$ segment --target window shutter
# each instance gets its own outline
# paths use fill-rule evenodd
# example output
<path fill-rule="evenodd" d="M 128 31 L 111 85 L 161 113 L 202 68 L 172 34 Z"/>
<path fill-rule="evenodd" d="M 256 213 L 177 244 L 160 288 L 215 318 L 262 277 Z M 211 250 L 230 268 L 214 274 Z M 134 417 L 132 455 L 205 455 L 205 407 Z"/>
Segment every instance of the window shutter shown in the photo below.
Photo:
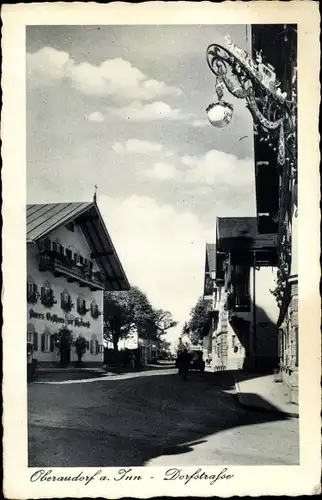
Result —
<path fill-rule="evenodd" d="M 93 354 L 93 340 L 91 340 L 90 343 L 90 354 Z"/>
<path fill-rule="evenodd" d="M 33 291 L 36 295 L 38 291 L 38 285 L 37 284 L 33 284 Z"/>
<path fill-rule="evenodd" d="M 38 351 L 38 334 L 37 332 L 33 332 L 33 341 L 34 351 Z"/>
<path fill-rule="evenodd" d="M 41 349 L 43 353 L 45 350 L 45 333 L 42 333 L 41 338 Z"/>
<path fill-rule="evenodd" d="M 61 293 L 61 307 L 65 306 L 64 305 L 64 295 L 65 294 Z"/>
<path fill-rule="evenodd" d="M 99 352 L 99 342 L 98 341 L 94 342 L 96 343 L 96 354 L 100 353 Z"/>
<path fill-rule="evenodd" d="M 54 351 L 55 341 L 55 335 L 50 335 L 50 351 L 52 352 Z"/>
<path fill-rule="evenodd" d="M 89 350 L 90 344 L 90 342 L 88 341 L 86 341 L 86 349 Z"/>
<path fill-rule="evenodd" d="M 43 287 L 41 287 L 41 297 L 43 298 L 45 294 L 45 288 Z"/>

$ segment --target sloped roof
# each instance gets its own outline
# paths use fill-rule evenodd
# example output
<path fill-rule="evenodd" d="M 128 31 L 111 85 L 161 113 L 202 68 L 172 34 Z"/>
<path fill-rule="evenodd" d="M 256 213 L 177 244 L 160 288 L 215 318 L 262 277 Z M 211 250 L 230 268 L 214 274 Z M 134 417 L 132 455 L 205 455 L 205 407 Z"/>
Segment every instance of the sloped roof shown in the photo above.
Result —
<path fill-rule="evenodd" d="M 27 243 L 34 242 L 48 235 L 54 230 L 59 227 L 73 221 L 79 225 L 90 247 L 91 251 L 95 256 L 93 258 L 106 278 L 105 285 L 107 290 L 128 290 L 130 286 L 102 217 L 95 201 L 91 202 L 79 203 L 61 203 L 39 204 L 27 205 Z"/>
<path fill-rule="evenodd" d="M 93 202 L 77 203 L 59 203 L 37 204 L 27 205 L 27 241 L 36 241 L 40 238 L 43 237 L 58 227 L 67 223 L 88 209 L 94 204 Z"/>
<path fill-rule="evenodd" d="M 211 272 L 215 271 L 216 267 L 216 245 L 213 243 L 206 243 L 206 272 Z"/>

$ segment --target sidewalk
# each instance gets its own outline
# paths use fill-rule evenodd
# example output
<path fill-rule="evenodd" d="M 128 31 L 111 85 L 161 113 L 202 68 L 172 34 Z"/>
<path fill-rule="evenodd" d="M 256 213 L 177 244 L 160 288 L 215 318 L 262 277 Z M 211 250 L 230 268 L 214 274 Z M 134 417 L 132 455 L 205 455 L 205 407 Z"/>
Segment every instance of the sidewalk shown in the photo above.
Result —
<path fill-rule="evenodd" d="M 239 402 L 243 405 L 248 407 L 266 411 L 278 412 L 293 418 L 299 418 L 299 407 L 297 404 L 291 403 L 287 389 L 282 382 L 274 382 L 274 374 L 265 375 L 248 373 L 240 371 L 236 371 L 234 375 L 236 391 Z"/>
<path fill-rule="evenodd" d="M 57 367 L 49 368 L 40 368 L 37 370 L 35 378 L 30 383 L 47 384 L 57 384 L 89 382 L 109 380 L 122 380 L 146 376 L 157 375 L 161 373 L 167 373 L 174 370 L 172 366 L 166 367 L 162 367 L 150 364 L 143 367 L 137 371 L 130 371 L 121 369 L 118 367 L 88 368 L 79 368 L 71 367 L 61 368 Z"/>

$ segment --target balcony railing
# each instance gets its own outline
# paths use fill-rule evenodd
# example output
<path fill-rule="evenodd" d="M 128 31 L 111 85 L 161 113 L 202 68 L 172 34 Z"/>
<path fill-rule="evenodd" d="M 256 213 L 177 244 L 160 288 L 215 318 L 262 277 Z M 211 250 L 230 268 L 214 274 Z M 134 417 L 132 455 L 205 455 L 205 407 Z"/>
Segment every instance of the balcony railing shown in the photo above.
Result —
<path fill-rule="evenodd" d="M 235 312 L 250 312 L 251 307 L 251 303 L 250 298 L 248 295 L 243 296 L 239 296 L 231 294 L 232 295 L 228 295 L 227 300 L 226 307 L 228 311 Z"/>
<path fill-rule="evenodd" d="M 71 282 L 73 281 L 77 282 L 82 286 L 87 286 L 93 290 L 93 291 L 99 289 L 104 291 L 104 278 L 100 273 L 96 273 L 89 268 L 82 266 L 78 266 L 74 261 L 55 255 L 47 253 L 45 254 L 39 255 L 39 271 L 50 271 L 57 276 L 62 275 L 67 276 L 67 281 Z"/>

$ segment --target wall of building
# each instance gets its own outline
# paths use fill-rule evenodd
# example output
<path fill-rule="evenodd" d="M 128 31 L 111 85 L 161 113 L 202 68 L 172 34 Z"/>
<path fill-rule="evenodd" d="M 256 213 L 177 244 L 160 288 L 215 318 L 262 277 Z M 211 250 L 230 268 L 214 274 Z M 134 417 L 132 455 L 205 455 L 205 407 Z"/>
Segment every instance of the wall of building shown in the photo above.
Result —
<path fill-rule="evenodd" d="M 94 300 L 98 307 L 99 311 L 103 312 L 103 291 L 92 292 L 88 287 L 81 287 L 75 282 L 69 284 L 64 276 L 56 277 L 49 271 L 39 271 L 37 256 L 38 251 L 35 244 L 27 244 L 27 267 L 28 279 L 38 285 L 38 290 L 40 294 L 41 287 L 48 281 L 53 291 L 56 302 L 51 308 L 44 307 L 39 297 L 35 304 L 27 303 L 27 330 L 36 332 L 38 339 L 38 349 L 33 353 L 39 364 L 59 362 L 59 354 L 56 349 L 51 353 L 48 340 L 45 353 L 41 349 L 41 334 L 45 332 L 49 336 L 57 333 L 64 323 L 72 332 L 73 337 L 83 336 L 88 342 L 97 341 L 99 346 L 103 346 L 103 314 L 95 320 L 88 311 L 84 316 L 80 316 L 77 311 L 77 298 L 82 297 L 86 302 L 86 308 L 90 309 L 90 304 Z M 90 259 L 90 250 L 84 237 L 76 225 L 74 233 L 64 228 L 59 228 L 48 236 L 54 241 L 58 240 L 65 248 L 70 248 L 73 252 L 77 252 L 84 257 Z M 103 362 L 103 352 L 96 353 L 96 348 L 91 354 L 91 343 L 83 358 L 84 363 L 94 364 Z M 69 293 L 74 306 L 70 313 L 66 314 L 61 307 L 61 294 L 65 290 Z M 71 347 L 71 362 L 77 361 L 75 347 Z M 103 347 L 99 347 L 99 351 L 103 351 Z M 94 271 L 98 268 L 94 264 Z"/>
<path fill-rule="evenodd" d="M 255 329 L 253 328 L 254 353 L 256 358 L 260 358 L 260 362 L 263 362 L 263 366 L 272 362 L 278 359 L 278 332 L 276 327 L 276 323 L 278 318 L 279 312 L 275 297 L 271 294 L 270 290 L 274 289 L 276 285 L 275 281 L 276 279 L 277 268 L 267 267 L 262 267 L 258 270 L 251 268 L 250 285 L 250 289 L 252 308 L 252 314 L 255 312 L 255 317 L 252 318 L 251 325 L 255 318 Z M 255 271 L 255 291 L 253 279 Z M 254 310 L 255 303 L 255 311 Z"/>
<path fill-rule="evenodd" d="M 212 356 L 211 366 L 214 371 L 225 369 L 232 370 L 240 369 L 253 370 L 265 370 L 278 365 L 278 331 L 276 326 L 279 310 L 274 296 L 270 293 L 270 289 L 274 289 L 277 269 L 269 267 L 262 267 L 255 270 L 250 268 L 250 284 L 249 288 L 251 303 L 249 312 L 229 312 L 225 311 L 226 297 L 222 287 L 220 300 L 214 306 L 219 309 L 219 318 L 217 326 L 212 335 Z M 204 347 L 208 346 L 206 338 Z M 255 288 L 254 285 L 254 272 L 255 274 Z M 235 316 L 236 320 L 231 316 Z"/>
<path fill-rule="evenodd" d="M 298 313 L 298 218 L 296 209 L 294 206 L 292 221 L 292 238 L 291 236 L 292 249 L 291 268 L 289 282 L 291 297 L 289 306 L 280 330 L 279 346 L 280 368 L 283 380 L 289 390 L 290 398 L 294 403 L 298 403 L 298 381 L 299 359 L 299 336 Z"/>

